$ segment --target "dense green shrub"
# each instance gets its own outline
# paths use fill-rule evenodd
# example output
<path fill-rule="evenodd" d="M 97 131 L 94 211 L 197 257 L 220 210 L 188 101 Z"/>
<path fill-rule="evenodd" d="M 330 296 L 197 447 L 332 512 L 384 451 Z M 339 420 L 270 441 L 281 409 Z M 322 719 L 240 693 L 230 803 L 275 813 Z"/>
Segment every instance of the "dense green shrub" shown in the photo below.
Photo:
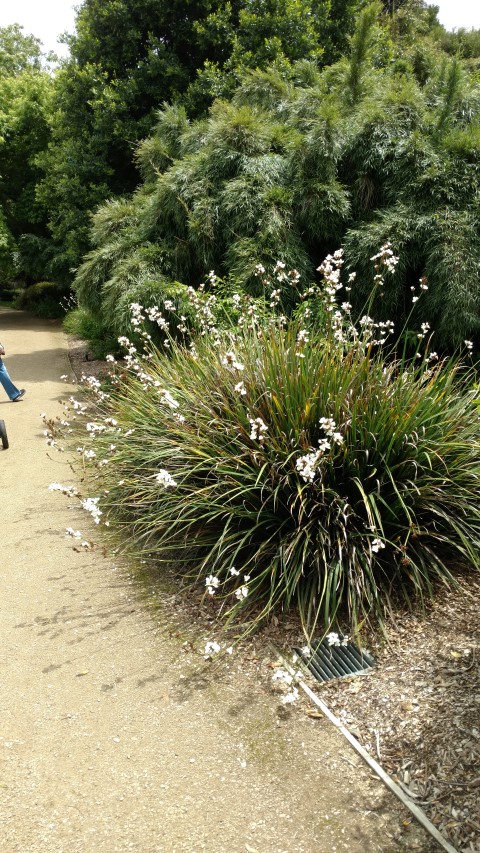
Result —
<path fill-rule="evenodd" d="M 83 308 L 76 307 L 68 311 L 64 318 L 63 323 L 65 331 L 69 334 L 78 336 L 89 343 L 89 347 L 94 358 L 99 359 L 104 359 L 109 353 L 119 353 L 119 348 L 118 341 L 111 333 L 99 316 Z"/>
<path fill-rule="evenodd" d="M 437 62 L 420 83 L 412 66 L 381 59 L 384 44 L 375 22 L 375 7 L 369 6 L 360 17 L 350 57 L 322 71 L 303 61 L 291 67 L 243 75 L 230 101 L 216 100 L 206 120 L 190 121 L 179 106 L 165 106 L 153 135 L 141 144 L 136 157 L 145 183 L 128 199 L 106 203 L 94 216 L 91 235 L 93 247 L 78 270 L 75 284 L 81 305 L 110 305 L 106 313 L 118 331 L 125 317 L 117 308 L 143 280 L 179 281 L 197 287 L 212 268 L 223 279 L 233 278 L 245 293 L 257 294 L 256 267 L 259 263 L 268 268 L 279 259 L 299 271 L 305 284 L 315 280 L 315 268 L 324 256 L 342 244 L 358 275 L 358 285 L 351 300 L 358 311 L 373 285 L 370 258 L 384 242 L 391 241 L 401 260 L 396 276 L 388 281 L 379 311 L 402 327 L 411 309 L 411 290 L 426 275 L 430 288 L 416 323 L 423 319 L 436 328 L 436 347 L 452 351 L 480 333 L 478 190 L 480 175 L 480 89 L 476 78 L 467 74 L 456 60 Z"/>
<path fill-rule="evenodd" d="M 18 309 L 29 311 L 39 317 L 51 319 L 63 317 L 65 314 L 65 309 L 62 301 L 68 296 L 69 290 L 62 286 L 52 282 L 38 282 L 25 288 L 16 298 L 15 305 Z"/>
<path fill-rule="evenodd" d="M 160 564 L 167 562 L 221 600 L 223 615 L 239 617 L 239 609 L 256 606 L 255 618 L 264 618 L 277 609 L 298 608 L 309 635 L 318 622 L 326 630 L 341 614 L 355 624 L 372 615 L 383 618 L 395 595 L 409 600 L 431 593 L 437 581 L 451 582 L 455 565 L 468 564 L 480 569 L 480 425 L 470 378 L 455 362 L 438 363 L 427 348 L 411 364 L 381 353 L 389 328 L 366 320 L 360 338 L 346 315 L 333 311 L 335 287 L 327 282 L 327 309 L 334 320 L 327 338 L 292 322 L 286 329 L 281 321 L 259 325 L 247 317 L 228 334 L 200 337 L 193 352 L 176 344 L 168 357 L 155 350 L 142 362 L 128 344 L 130 371 L 120 370 L 111 398 L 102 401 L 96 423 L 89 422 L 86 458 L 95 454 L 101 509 L 129 540 Z M 425 326 L 419 336 L 419 347 L 425 346 Z"/>

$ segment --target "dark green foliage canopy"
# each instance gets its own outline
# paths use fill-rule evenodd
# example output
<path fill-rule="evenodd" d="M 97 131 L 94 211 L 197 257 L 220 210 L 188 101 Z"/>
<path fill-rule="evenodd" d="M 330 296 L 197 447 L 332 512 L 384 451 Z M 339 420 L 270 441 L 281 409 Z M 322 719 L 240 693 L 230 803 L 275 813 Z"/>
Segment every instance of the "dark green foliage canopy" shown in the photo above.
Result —
<path fill-rule="evenodd" d="M 0 28 L 0 283 L 9 282 L 16 274 L 14 259 L 19 247 L 19 240 L 25 232 L 30 232 L 34 239 L 46 238 L 45 219 L 43 210 L 36 196 L 36 187 L 41 175 L 36 156 L 46 147 L 49 137 L 49 116 L 53 83 L 51 76 L 42 68 L 40 42 L 32 36 L 25 36 L 18 25 Z"/>
<path fill-rule="evenodd" d="M 324 62 L 340 55 L 352 26 L 357 0 L 215 0 L 172 0 L 160 3 L 155 0 L 85 0 L 77 15 L 75 34 L 68 39 L 71 55 L 56 75 L 51 141 L 41 163 L 46 175 L 39 188 L 39 196 L 49 213 L 49 224 L 56 251 L 56 277 L 68 281 L 88 246 L 89 215 L 109 196 L 132 191 L 139 181 L 133 158 L 137 143 L 152 130 L 160 104 L 184 99 L 191 114 L 202 114 L 218 93 L 230 92 L 245 68 L 265 67 L 272 62 L 287 64 L 305 57 Z"/>
<path fill-rule="evenodd" d="M 198 283 L 210 269 L 252 293 L 258 293 L 257 263 L 269 267 L 279 259 L 300 272 L 305 286 L 315 278 L 315 270 L 327 252 L 345 245 L 347 261 L 360 274 L 351 299 L 359 310 L 367 297 L 374 277 L 370 258 L 389 240 L 401 261 L 376 309 L 379 318 L 394 319 L 400 328 L 412 309 L 412 294 L 425 275 L 430 287 L 409 321 L 414 329 L 427 320 L 436 331 L 435 346 L 455 347 L 480 330 L 478 191 L 480 176 L 480 88 L 455 61 L 441 63 L 423 86 L 418 82 L 414 70 L 398 69 L 394 60 L 375 68 L 371 58 L 379 53 L 375 7 L 366 8 L 352 42 L 351 58 L 319 72 L 315 65 L 298 62 L 288 71 L 254 71 L 244 75 L 231 101 L 216 101 L 207 120 L 189 121 L 182 107 L 165 106 L 154 133 L 138 149 L 137 160 L 144 182 L 129 200 L 110 202 L 93 218 L 92 240 L 95 246 L 78 271 L 76 285 L 81 303 L 96 310 L 108 304 L 108 315 L 115 319 L 115 304 L 128 293 L 134 302 L 142 281 L 157 282 L 160 294 L 166 282 Z M 286 309 L 294 307 L 292 293 L 283 294 Z"/>

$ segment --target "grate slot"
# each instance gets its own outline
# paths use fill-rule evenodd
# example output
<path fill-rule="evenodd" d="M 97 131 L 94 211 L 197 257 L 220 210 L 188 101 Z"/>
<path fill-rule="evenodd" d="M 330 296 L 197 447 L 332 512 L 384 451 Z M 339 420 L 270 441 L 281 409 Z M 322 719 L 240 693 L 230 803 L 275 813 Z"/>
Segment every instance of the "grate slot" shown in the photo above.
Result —
<path fill-rule="evenodd" d="M 370 654 L 360 649 L 353 643 L 349 641 L 344 645 L 336 646 L 329 644 L 327 640 L 313 641 L 311 645 L 311 655 L 304 654 L 300 648 L 294 649 L 309 670 L 318 681 L 325 681 L 346 677 L 368 671 L 376 663 Z"/>

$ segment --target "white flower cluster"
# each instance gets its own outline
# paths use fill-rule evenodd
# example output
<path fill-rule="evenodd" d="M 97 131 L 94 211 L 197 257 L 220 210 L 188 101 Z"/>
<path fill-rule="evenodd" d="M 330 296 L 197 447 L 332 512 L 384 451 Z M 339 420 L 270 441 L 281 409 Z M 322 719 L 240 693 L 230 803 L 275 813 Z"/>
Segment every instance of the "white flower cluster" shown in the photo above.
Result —
<path fill-rule="evenodd" d="M 236 384 L 234 388 L 235 392 L 244 397 L 247 393 L 247 391 L 243 381 L 240 381 L 240 382 Z"/>
<path fill-rule="evenodd" d="M 428 289 L 427 281 L 426 277 L 421 277 L 419 281 L 419 291 L 427 291 Z M 412 294 L 412 304 L 414 304 L 420 299 L 420 294 L 416 294 L 414 286 L 411 286 L 410 290 Z"/>
<path fill-rule="evenodd" d="M 327 310 L 331 312 L 334 310 L 336 302 L 336 294 L 343 286 L 340 279 L 341 273 L 341 269 L 344 263 L 343 256 L 343 250 L 340 249 L 335 251 L 333 255 L 328 255 L 317 270 L 322 274 L 325 284 L 325 291 L 327 299 Z"/>
<path fill-rule="evenodd" d="M 281 669 L 277 669 L 272 676 L 272 681 L 276 682 L 282 688 L 288 688 L 286 692 L 284 692 L 280 699 L 283 705 L 292 704 L 298 700 L 299 696 L 298 688 L 293 685 L 296 677 L 285 670 Z"/>
<path fill-rule="evenodd" d="M 170 408 L 173 410 L 177 410 L 179 408 L 179 404 L 167 389 L 158 387 L 159 382 L 154 382 L 155 386 L 159 388 L 157 389 L 161 399 L 161 402 L 166 404 Z"/>
<path fill-rule="evenodd" d="M 333 646 L 338 647 L 342 646 L 345 647 L 348 645 L 349 640 L 348 636 L 343 636 L 341 639 L 337 632 L 331 632 L 325 636 L 329 646 Z"/>
<path fill-rule="evenodd" d="M 65 531 L 65 532 L 67 536 L 71 536 L 72 538 L 81 539 L 82 535 L 81 531 L 77 530 L 76 531 L 72 528 L 71 527 L 67 527 Z"/>
<path fill-rule="evenodd" d="M 240 601 L 241 601 L 247 598 L 249 593 L 248 583 L 250 580 L 250 575 L 244 575 L 243 580 L 243 584 L 234 591 L 235 597 Z M 220 588 L 221 582 L 217 576 L 213 575 L 208 575 L 205 581 L 208 594 L 212 596 L 215 594 L 216 590 Z M 240 572 L 231 566 L 230 573 L 231 577 L 239 577 Z"/>
<path fill-rule="evenodd" d="M 199 324 L 200 332 L 201 336 L 211 336 L 214 341 L 218 342 L 218 331 L 216 325 L 215 308 L 217 301 L 215 294 L 205 295 L 205 285 L 203 284 L 196 290 L 190 286 L 187 289 L 187 296 L 190 303 L 194 309 L 196 318 Z"/>
<path fill-rule="evenodd" d="M 391 244 L 388 240 L 381 248 L 379 252 L 370 259 L 374 264 L 376 272 L 375 280 L 381 281 L 382 277 L 379 272 L 382 265 L 391 273 L 395 273 L 396 267 L 400 259 L 394 255 Z"/>
<path fill-rule="evenodd" d="M 425 322 L 421 324 L 421 333 L 418 333 L 417 338 L 422 339 L 427 335 L 429 330 L 430 330 L 430 324 L 427 322 Z"/>
<path fill-rule="evenodd" d="M 248 419 L 251 427 L 250 438 L 252 440 L 257 440 L 261 443 L 265 440 L 265 435 L 268 431 L 268 427 L 263 420 L 259 417 L 253 419 L 248 415 Z"/>
<path fill-rule="evenodd" d="M 240 372 L 244 370 L 244 365 L 238 361 L 234 353 L 230 351 L 226 353 L 222 356 L 221 361 L 223 365 L 231 367 L 235 370 Z"/>
<path fill-rule="evenodd" d="M 93 438 L 97 433 L 103 433 L 106 429 L 105 424 L 101 424 L 96 422 L 90 422 L 86 424 L 86 430 L 91 433 Z"/>
<path fill-rule="evenodd" d="M 204 659 L 206 660 L 210 659 L 221 651 L 222 647 L 219 643 L 213 640 L 211 640 L 206 642 L 204 650 Z M 233 654 L 233 647 L 231 646 L 224 649 L 227 654 Z"/>
<path fill-rule="evenodd" d="M 78 495 L 78 491 L 73 485 L 69 486 L 66 486 L 59 483 L 52 483 L 47 487 L 51 491 L 59 491 L 66 495 L 66 496 L 71 497 Z"/>
<path fill-rule="evenodd" d="M 161 470 L 156 474 L 155 479 L 158 484 L 162 486 L 166 489 L 170 487 L 176 487 L 177 483 L 167 470 L 163 469 L 159 469 Z"/>
<path fill-rule="evenodd" d="M 381 345 L 386 342 L 388 335 L 394 334 L 394 321 L 383 321 L 375 322 L 369 315 L 363 315 L 358 324 L 362 327 L 362 342 L 366 345 Z M 378 336 L 374 338 L 374 332 L 376 331 Z"/>
<path fill-rule="evenodd" d="M 371 548 L 372 552 L 377 553 L 386 547 L 384 541 L 378 538 L 374 538 L 371 543 Z"/>
<path fill-rule="evenodd" d="M 101 391 L 101 384 L 100 380 L 96 377 L 91 375 L 89 376 L 83 373 L 81 376 L 80 382 L 84 385 L 91 391 L 92 391 L 98 396 L 102 396 Z"/>
<path fill-rule="evenodd" d="M 269 300 L 270 308 L 276 309 L 281 304 L 282 290 L 282 286 L 286 286 L 297 287 L 300 279 L 300 273 L 295 269 L 286 270 L 286 263 L 278 259 L 273 270 L 273 278 L 266 273 L 265 267 L 261 264 L 257 264 L 253 273 L 261 279 L 262 286 L 266 289 L 270 287 Z M 251 305 L 249 314 L 256 321 L 258 320 L 253 310 Z M 281 287 L 276 286 L 281 284 Z M 243 320 L 240 324 L 242 326 Z"/>
<path fill-rule="evenodd" d="M 248 597 L 249 591 L 249 589 L 247 585 L 243 585 L 241 586 L 235 590 L 235 594 L 236 598 L 240 601 Z"/>
<path fill-rule="evenodd" d="M 209 575 L 206 579 L 205 583 L 207 588 L 208 594 L 214 596 L 215 592 L 220 586 L 220 580 L 217 576 Z"/>
<path fill-rule="evenodd" d="M 118 343 L 127 350 L 127 352 L 131 357 L 135 355 L 137 351 L 136 347 L 132 343 L 126 336 L 118 336 Z"/>
<path fill-rule="evenodd" d="M 305 482 L 313 482 L 318 472 L 318 464 L 323 454 L 320 450 L 316 451 L 313 451 L 300 457 L 296 461 L 296 469 L 297 471 Z"/>
<path fill-rule="evenodd" d="M 319 424 L 325 433 L 325 437 L 320 438 L 318 441 L 319 446 L 318 450 L 314 450 L 296 459 L 296 470 L 305 482 L 311 483 L 319 473 L 319 465 L 325 453 L 327 453 L 331 450 L 333 445 L 342 445 L 344 441 L 343 435 L 337 429 L 336 422 L 331 418 L 323 417 L 319 419 Z"/>
<path fill-rule="evenodd" d="M 88 407 L 83 403 L 77 400 L 73 396 L 69 397 L 69 401 L 71 404 L 74 411 L 81 415 L 86 413 Z M 68 406 L 67 409 L 68 411 Z"/>
<path fill-rule="evenodd" d="M 309 342 L 309 335 L 307 329 L 302 329 L 298 331 L 296 343 L 297 343 L 297 355 L 299 354 L 298 350 L 302 347 Z"/>
<path fill-rule="evenodd" d="M 95 498 L 87 498 L 82 500 L 81 503 L 82 508 L 84 509 L 92 515 L 92 517 L 96 524 L 99 524 L 102 513 L 98 505 L 100 499 L 97 497 Z"/>

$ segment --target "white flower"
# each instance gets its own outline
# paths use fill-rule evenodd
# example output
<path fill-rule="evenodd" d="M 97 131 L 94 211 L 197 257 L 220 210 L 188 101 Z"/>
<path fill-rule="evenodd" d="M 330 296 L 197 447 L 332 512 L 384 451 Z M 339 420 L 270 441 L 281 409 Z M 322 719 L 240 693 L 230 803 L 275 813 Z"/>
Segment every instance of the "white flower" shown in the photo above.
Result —
<path fill-rule="evenodd" d="M 155 478 L 156 482 L 161 485 L 166 489 L 170 487 L 174 487 L 177 486 L 177 483 L 169 473 L 169 472 L 164 469 L 160 469 Z"/>
<path fill-rule="evenodd" d="M 318 471 L 317 466 L 322 454 L 322 450 L 319 450 L 300 457 L 296 460 L 296 469 L 305 482 L 313 482 Z"/>
<path fill-rule="evenodd" d="M 89 449 L 84 451 L 84 458 L 87 459 L 92 459 L 96 457 L 96 454 L 94 450 L 93 449 Z"/>
<path fill-rule="evenodd" d="M 390 273 L 394 273 L 399 260 L 393 253 L 390 242 L 386 242 L 381 248 L 378 254 L 374 255 L 371 259 L 375 265 L 375 269 L 379 269 L 381 265 L 384 265 Z"/>
<path fill-rule="evenodd" d="M 330 632 L 326 637 L 329 646 L 340 646 L 341 642 L 339 636 L 337 632 Z"/>
<path fill-rule="evenodd" d="M 235 392 L 239 394 L 244 396 L 247 393 L 246 388 L 242 380 L 241 382 L 237 383 L 234 387 Z"/>
<path fill-rule="evenodd" d="M 374 538 L 371 544 L 371 550 L 376 553 L 380 550 L 385 548 L 385 544 L 381 539 L 377 538 Z"/>
<path fill-rule="evenodd" d="M 220 644 L 215 641 L 208 641 L 205 646 L 204 653 L 205 658 L 211 657 L 211 656 L 220 652 L 221 648 Z"/>
<path fill-rule="evenodd" d="M 319 421 L 320 424 L 326 433 L 331 436 L 336 429 L 336 425 L 335 421 L 331 418 L 321 417 Z"/>
<path fill-rule="evenodd" d="M 59 483 L 51 483 L 48 488 L 49 490 L 54 491 L 59 491 L 66 495 L 70 497 L 74 496 L 78 494 L 77 489 L 73 485 L 69 486 L 65 486 Z"/>
<path fill-rule="evenodd" d="M 299 697 L 299 693 L 298 689 L 294 687 L 292 690 L 283 695 L 280 699 L 281 703 L 285 705 L 295 703 Z"/>
<path fill-rule="evenodd" d="M 244 599 L 248 596 L 249 592 L 248 586 L 244 585 L 235 590 L 235 595 L 238 600 L 240 600 Z"/>
<path fill-rule="evenodd" d="M 308 331 L 304 329 L 300 329 L 297 335 L 297 344 L 301 344 L 308 343 L 309 339 Z"/>
<path fill-rule="evenodd" d="M 81 539 L 82 535 L 80 531 L 79 530 L 75 531 L 73 528 L 69 527 L 65 530 L 66 535 L 70 536 L 74 538 Z"/>
<path fill-rule="evenodd" d="M 91 514 L 96 524 L 98 524 L 100 520 L 100 516 L 102 515 L 102 511 L 98 508 L 98 503 L 100 499 L 98 498 L 87 498 L 81 501 L 81 506 L 87 511 Z"/>
<path fill-rule="evenodd" d="M 205 583 L 207 588 L 208 594 L 212 596 L 215 594 L 215 590 L 219 588 L 220 584 L 220 580 L 217 576 L 209 575 L 206 579 Z"/>
<path fill-rule="evenodd" d="M 290 685 L 293 683 L 293 676 L 285 670 L 281 669 L 277 669 L 272 676 L 272 681 L 278 681 L 285 684 Z"/>
<path fill-rule="evenodd" d="M 107 427 L 103 424 L 99 424 L 95 422 L 90 422 L 86 424 L 86 429 L 87 431 L 92 433 L 94 437 L 96 433 L 100 433 L 105 431 Z"/>
<path fill-rule="evenodd" d="M 163 402 L 172 409 L 175 410 L 179 408 L 179 404 L 173 397 L 168 390 L 162 388 L 158 390 L 161 397 L 162 402 Z"/>
<path fill-rule="evenodd" d="M 223 355 L 221 360 L 223 365 L 232 367 L 234 369 L 240 372 L 244 370 L 244 365 L 237 360 L 235 355 L 231 350 Z"/>
<path fill-rule="evenodd" d="M 253 419 L 248 415 L 248 419 L 251 427 L 250 440 L 257 440 L 260 442 L 264 441 L 265 434 L 268 430 L 268 427 L 260 417 Z"/>
<path fill-rule="evenodd" d="M 235 569 L 235 567 L 231 567 L 230 570 L 230 574 L 235 577 L 239 575 L 240 574 L 238 570 Z"/>
<path fill-rule="evenodd" d="M 464 340 L 464 343 L 468 351 L 472 351 L 473 349 L 473 342 L 469 340 Z"/>

